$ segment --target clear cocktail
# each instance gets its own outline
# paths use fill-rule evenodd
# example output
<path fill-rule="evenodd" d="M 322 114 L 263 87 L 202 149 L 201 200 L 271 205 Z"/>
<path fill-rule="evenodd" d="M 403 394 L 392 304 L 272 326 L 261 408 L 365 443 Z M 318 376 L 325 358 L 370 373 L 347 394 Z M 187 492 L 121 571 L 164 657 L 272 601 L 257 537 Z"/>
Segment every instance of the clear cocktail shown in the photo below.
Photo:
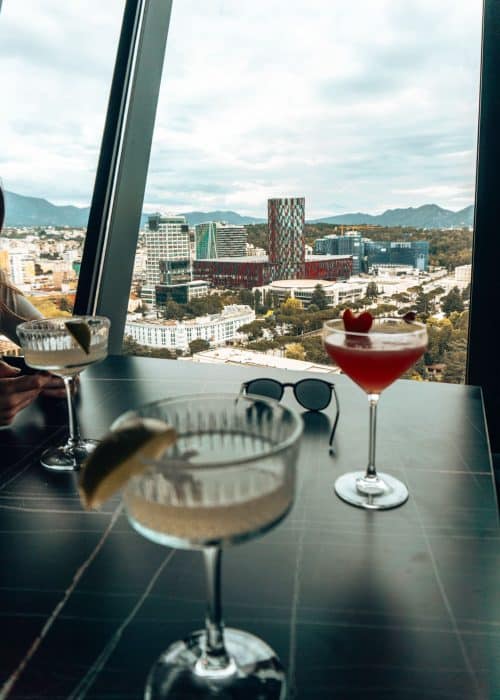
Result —
<path fill-rule="evenodd" d="M 83 370 L 90 365 L 103 360 L 107 355 L 108 335 L 110 323 L 107 318 L 99 316 L 75 316 L 70 317 L 35 320 L 23 323 L 16 328 L 24 354 L 26 364 L 35 369 L 48 372 L 62 378 L 65 384 L 68 408 L 69 424 L 69 438 L 65 444 L 47 449 L 41 456 L 41 464 L 50 470 L 65 471 L 78 470 L 83 462 L 97 445 L 95 440 L 83 439 L 80 435 L 73 399 L 73 385 L 75 377 Z"/>
<path fill-rule="evenodd" d="M 144 406 L 126 414 L 111 429 L 117 431 L 131 420 L 158 419 L 175 428 L 177 440 L 161 457 L 150 462 L 143 473 L 130 479 L 122 496 L 131 525 L 143 536 L 159 544 L 185 549 L 201 549 L 204 556 L 209 594 L 205 629 L 191 633 L 186 639 L 173 643 L 161 656 L 153 667 L 148 678 L 145 697 L 149 700 L 162 700 L 168 697 L 190 698 L 225 697 L 235 699 L 283 700 L 286 695 L 285 673 L 275 653 L 264 641 L 243 630 L 224 628 L 221 610 L 221 552 L 223 546 L 239 543 L 267 532 L 284 518 L 293 504 L 295 489 L 295 467 L 302 424 L 300 416 L 272 400 L 240 395 L 213 395 L 181 397 Z"/>
<path fill-rule="evenodd" d="M 427 346 L 427 333 L 424 325 L 416 322 L 408 322 L 402 319 L 383 318 L 375 319 L 369 331 L 360 333 L 346 330 L 343 319 L 325 322 L 323 330 L 323 339 L 325 348 L 332 360 L 355 382 L 367 393 L 370 407 L 370 429 L 369 458 L 367 470 L 342 475 L 335 484 L 335 490 L 342 499 L 356 506 L 372 509 L 384 509 L 396 507 L 407 501 L 408 493 L 406 486 L 400 481 L 385 473 L 377 473 L 375 464 L 376 409 L 381 392 L 393 383 L 421 357 Z"/>

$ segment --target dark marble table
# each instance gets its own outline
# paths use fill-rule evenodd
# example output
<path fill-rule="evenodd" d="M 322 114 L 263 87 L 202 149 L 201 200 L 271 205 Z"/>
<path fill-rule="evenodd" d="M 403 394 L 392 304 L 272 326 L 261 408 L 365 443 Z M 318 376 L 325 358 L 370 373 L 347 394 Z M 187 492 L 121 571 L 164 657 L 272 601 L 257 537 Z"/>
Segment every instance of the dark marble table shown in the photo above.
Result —
<path fill-rule="evenodd" d="M 266 537 L 226 550 L 223 568 L 225 622 L 261 636 L 277 651 L 288 671 L 291 698 L 488 700 L 500 697 L 500 538 L 497 507 L 479 388 L 399 381 L 382 396 L 379 412 L 378 465 L 407 482 L 411 498 L 402 508 L 384 512 L 365 512 L 342 503 L 333 493 L 334 479 L 344 471 L 365 466 L 367 447 L 367 399 L 346 377 L 337 377 L 341 416 L 331 458 L 327 446 L 332 412 L 304 415 L 306 427 L 301 449 L 297 500 L 289 517 Z M 42 449 L 65 434 L 65 403 L 45 403 L 26 410 L 11 429 L 0 430 L 0 617 L 0 698 L 141 699 L 148 668 L 169 643 L 202 625 L 205 595 L 202 562 L 199 552 L 175 551 L 151 544 L 133 531 L 119 510 L 119 498 L 109 501 L 100 513 L 81 510 L 73 475 L 47 473 L 37 462 Z M 79 410 L 84 435 L 99 438 L 124 409 L 173 394 L 238 389 L 242 380 L 252 376 L 284 377 L 284 372 L 160 360 L 115 357 L 83 373 Z"/>

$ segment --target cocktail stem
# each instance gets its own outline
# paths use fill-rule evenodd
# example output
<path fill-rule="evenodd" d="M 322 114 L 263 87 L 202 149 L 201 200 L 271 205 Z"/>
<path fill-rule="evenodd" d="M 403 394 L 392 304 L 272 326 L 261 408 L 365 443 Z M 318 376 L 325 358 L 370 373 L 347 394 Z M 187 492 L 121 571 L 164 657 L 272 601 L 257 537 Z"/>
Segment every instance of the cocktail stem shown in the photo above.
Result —
<path fill-rule="evenodd" d="M 369 408 L 369 446 L 368 465 L 366 471 L 366 478 L 376 478 L 377 475 L 375 463 L 376 441 L 376 427 L 377 407 L 380 394 L 374 393 L 368 394 Z"/>
<path fill-rule="evenodd" d="M 224 640 L 221 599 L 221 565 L 222 551 L 220 547 L 206 547 L 203 552 L 206 573 L 207 589 L 207 606 L 205 622 L 206 645 L 204 654 L 197 666 L 197 672 L 204 675 L 214 675 L 219 676 L 233 673 L 235 669 L 234 661 L 232 660 L 225 647 Z"/>
<path fill-rule="evenodd" d="M 63 377 L 66 393 L 68 407 L 69 429 L 69 439 L 68 441 L 69 445 L 73 446 L 79 443 L 80 439 L 80 433 L 73 400 L 73 388 L 74 378 L 70 376 Z"/>

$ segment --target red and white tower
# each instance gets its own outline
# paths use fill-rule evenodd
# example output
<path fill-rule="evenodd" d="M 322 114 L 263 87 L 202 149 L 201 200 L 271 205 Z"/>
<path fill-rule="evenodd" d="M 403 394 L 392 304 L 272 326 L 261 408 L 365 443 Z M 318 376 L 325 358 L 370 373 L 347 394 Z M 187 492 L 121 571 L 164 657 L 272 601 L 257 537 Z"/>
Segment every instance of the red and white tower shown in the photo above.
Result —
<path fill-rule="evenodd" d="M 290 198 L 268 199 L 269 258 L 273 279 L 294 279 L 303 278 L 305 273 L 305 246 L 304 235 L 305 213 L 305 198 L 300 197 L 296 198 Z"/>

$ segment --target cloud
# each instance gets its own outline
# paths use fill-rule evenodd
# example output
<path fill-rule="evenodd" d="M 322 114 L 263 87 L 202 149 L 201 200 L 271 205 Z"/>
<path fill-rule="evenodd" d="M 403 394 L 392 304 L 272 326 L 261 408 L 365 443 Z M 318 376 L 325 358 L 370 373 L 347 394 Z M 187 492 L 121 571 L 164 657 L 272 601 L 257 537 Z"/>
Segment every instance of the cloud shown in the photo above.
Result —
<path fill-rule="evenodd" d="M 482 0 L 356 0 L 350 3 L 328 0 L 219 0 L 210 3 L 184 0 L 173 5 L 144 206 L 171 210 L 233 208 L 246 215 L 265 216 L 268 196 L 304 195 L 309 218 L 355 210 L 374 212 L 393 206 L 417 206 L 431 201 L 453 209 L 472 203 L 474 189 Z M 85 0 L 5 1 L 0 17 L 0 88 L 10 109 L 0 122 L 0 174 L 9 190 L 47 198 L 58 203 L 88 204 L 91 197 L 121 19 L 122 3 L 101 3 L 99 13 L 88 13 Z"/>

